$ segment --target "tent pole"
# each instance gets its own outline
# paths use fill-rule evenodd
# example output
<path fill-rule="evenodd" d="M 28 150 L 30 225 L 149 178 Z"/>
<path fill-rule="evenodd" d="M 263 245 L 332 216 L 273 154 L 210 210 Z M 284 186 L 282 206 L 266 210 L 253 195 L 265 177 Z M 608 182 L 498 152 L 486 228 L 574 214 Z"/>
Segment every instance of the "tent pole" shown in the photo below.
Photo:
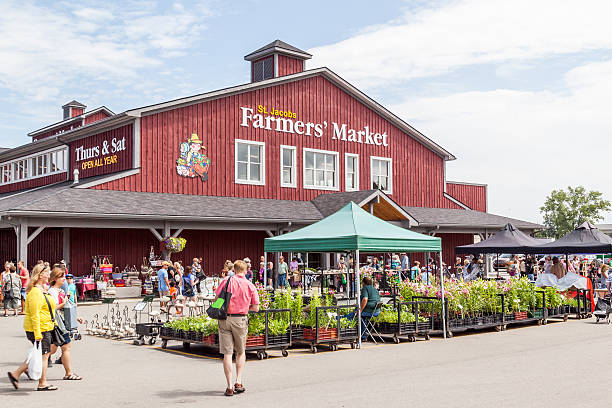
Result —
<path fill-rule="evenodd" d="M 445 304 L 444 281 L 444 276 L 442 270 L 442 251 L 439 252 L 440 266 L 439 271 L 440 271 L 441 293 L 441 300 L 442 308 L 441 306 L 442 322 L 443 334 L 443 338 L 446 339 L 446 325 Z"/>
<path fill-rule="evenodd" d="M 268 252 L 264 251 L 264 268 L 263 285 L 265 289 L 267 286 L 267 262 L 268 264 L 267 257 L 267 253 Z"/>
<path fill-rule="evenodd" d="M 358 315 L 357 313 L 358 323 L 358 348 L 361 348 L 362 343 L 361 340 L 362 327 L 361 326 L 361 316 L 360 297 L 361 293 L 360 282 L 359 256 L 359 252 L 358 248 L 355 252 L 355 258 L 353 263 L 355 270 L 354 277 L 356 282 L 357 290 L 356 299 L 357 297 L 357 307 Z"/>

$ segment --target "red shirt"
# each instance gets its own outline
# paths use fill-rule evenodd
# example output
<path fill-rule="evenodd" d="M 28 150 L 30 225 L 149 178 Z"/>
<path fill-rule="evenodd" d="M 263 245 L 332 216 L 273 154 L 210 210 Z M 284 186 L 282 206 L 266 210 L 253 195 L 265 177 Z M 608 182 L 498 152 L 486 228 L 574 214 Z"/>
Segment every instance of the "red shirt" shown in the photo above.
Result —
<path fill-rule="evenodd" d="M 248 314 L 249 308 L 252 305 L 259 305 L 259 297 L 255 286 L 243 276 L 237 275 L 233 275 L 230 281 L 228 290 L 232 295 L 229 303 L 228 314 Z M 216 291 L 217 297 L 225 287 L 228 279 L 226 276 L 219 285 Z"/>
<path fill-rule="evenodd" d="M 22 282 L 22 288 L 26 288 L 29 283 L 30 278 L 29 277 L 29 273 L 27 269 L 22 267 L 20 270 L 19 275 Z"/>

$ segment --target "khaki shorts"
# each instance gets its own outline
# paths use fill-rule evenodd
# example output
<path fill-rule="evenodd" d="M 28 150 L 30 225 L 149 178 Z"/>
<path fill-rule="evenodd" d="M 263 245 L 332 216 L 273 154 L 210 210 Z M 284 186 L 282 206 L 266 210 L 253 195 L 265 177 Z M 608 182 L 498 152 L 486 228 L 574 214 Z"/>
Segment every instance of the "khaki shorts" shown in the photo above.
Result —
<path fill-rule="evenodd" d="M 219 320 L 218 324 L 219 326 L 219 336 L 220 350 L 221 354 L 232 354 L 235 350 L 237 355 L 245 352 L 247 334 L 248 332 L 248 318 L 245 316 L 228 316 L 226 320 Z"/>
<path fill-rule="evenodd" d="M 166 291 L 159 291 L 159 294 L 160 298 L 165 296 L 168 297 L 169 297 L 170 291 L 168 290 Z"/>

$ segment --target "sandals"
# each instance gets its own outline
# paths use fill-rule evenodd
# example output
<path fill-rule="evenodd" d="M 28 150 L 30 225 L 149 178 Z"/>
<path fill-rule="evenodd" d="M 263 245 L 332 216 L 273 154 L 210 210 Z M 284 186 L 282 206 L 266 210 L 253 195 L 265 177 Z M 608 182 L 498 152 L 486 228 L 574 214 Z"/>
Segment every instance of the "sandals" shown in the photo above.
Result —
<path fill-rule="evenodd" d="M 242 384 L 236 383 L 234 385 L 234 392 L 237 393 L 242 393 L 246 391 L 246 390 Z"/>
<path fill-rule="evenodd" d="M 56 386 L 50 385 L 46 385 L 48 386 L 41 387 L 37 387 L 36 391 L 54 391 L 58 389 Z"/>
<path fill-rule="evenodd" d="M 231 388 L 226 388 L 224 395 L 230 397 L 234 395 L 234 390 Z"/>
<path fill-rule="evenodd" d="M 10 381 L 14 388 L 17 390 L 19 389 L 19 383 L 18 379 L 15 378 L 11 373 L 12 372 L 8 372 L 7 374 Z"/>
<path fill-rule="evenodd" d="M 62 379 L 65 380 L 82 380 L 82 376 L 81 378 L 80 376 L 73 374 L 62 377 L 64 378 Z"/>

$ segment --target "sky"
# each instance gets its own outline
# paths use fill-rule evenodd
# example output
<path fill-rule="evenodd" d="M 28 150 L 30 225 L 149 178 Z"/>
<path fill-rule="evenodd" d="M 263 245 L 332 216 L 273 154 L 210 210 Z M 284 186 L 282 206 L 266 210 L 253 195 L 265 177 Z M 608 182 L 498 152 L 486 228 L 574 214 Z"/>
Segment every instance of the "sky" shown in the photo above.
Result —
<path fill-rule="evenodd" d="M 116 112 L 248 82 L 249 66 L 242 56 L 278 38 L 313 54 L 306 69 L 325 65 L 458 157 L 447 165 L 447 180 L 488 184 L 489 212 L 529 221 L 542 222 L 539 208 L 552 190 L 580 185 L 601 192 L 612 201 L 608 158 L 612 128 L 612 23 L 612 2 L 606 0 L 574 1 L 552 0 L 375 1 L 299 1 L 272 2 L 255 0 L 154 1 L 148 0 L 49 2 L 3 0 L 0 4 L 0 147 L 13 147 L 30 142 L 27 133 L 62 119 L 61 105 L 75 99 L 91 108 L 103 105 Z M 612 222 L 612 213 L 607 213 L 604 222 Z"/>

